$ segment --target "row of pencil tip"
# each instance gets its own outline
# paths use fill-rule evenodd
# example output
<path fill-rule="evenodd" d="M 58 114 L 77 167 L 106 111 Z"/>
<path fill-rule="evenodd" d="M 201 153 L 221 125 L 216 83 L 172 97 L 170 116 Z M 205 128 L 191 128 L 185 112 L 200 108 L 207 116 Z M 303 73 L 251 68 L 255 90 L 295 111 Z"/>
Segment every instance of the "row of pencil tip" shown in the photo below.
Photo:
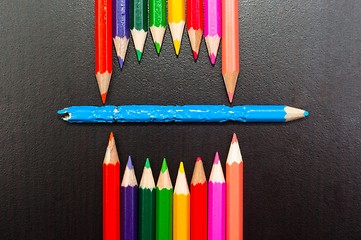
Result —
<path fill-rule="evenodd" d="M 204 240 L 208 239 L 219 240 L 243 239 L 243 162 L 237 138 L 234 133 L 226 162 L 226 178 L 223 172 L 218 151 L 215 156 L 208 183 L 204 170 L 202 161 L 199 156 L 196 160 L 191 183 L 189 189 L 183 163 L 180 163 L 174 189 L 171 180 L 166 160 L 163 161 L 157 184 L 155 185 L 149 159 L 146 160 L 139 186 L 137 182 L 131 157 L 128 158 L 122 181 L 120 185 L 120 166 L 113 134 L 111 134 L 103 166 L 103 231 L 105 239 L 110 234 L 120 235 L 122 239 L 165 239 L 186 240 L 191 239 Z"/>

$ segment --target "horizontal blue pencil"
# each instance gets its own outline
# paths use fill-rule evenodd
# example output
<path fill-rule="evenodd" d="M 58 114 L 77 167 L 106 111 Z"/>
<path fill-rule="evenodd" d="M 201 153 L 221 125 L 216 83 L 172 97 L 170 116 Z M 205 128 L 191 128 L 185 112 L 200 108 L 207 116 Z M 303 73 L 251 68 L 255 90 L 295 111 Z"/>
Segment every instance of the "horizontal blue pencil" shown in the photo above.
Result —
<path fill-rule="evenodd" d="M 107 105 L 103 106 L 72 106 L 58 111 L 58 114 L 64 114 L 63 120 L 72 123 L 88 123 L 141 122 L 224 122 L 228 121 L 249 122 L 286 122 L 302 118 L 308 116 L 308 112 L 303 110 L 283 105 L 248 105 L 231 107 L 223 105 L 186 105 L 182 106 L 146 105 L 128 105 L 118 106 Z"/>
<path fill-rule="evenodd" d="M 119 63 L 120 69 L 122 69 L 126 54 L 128 46 L 130 35 L 130 23 L 129 0 L 113 0 L 113 30 L 112 32 L 113 36 L 113 40 Z"/>

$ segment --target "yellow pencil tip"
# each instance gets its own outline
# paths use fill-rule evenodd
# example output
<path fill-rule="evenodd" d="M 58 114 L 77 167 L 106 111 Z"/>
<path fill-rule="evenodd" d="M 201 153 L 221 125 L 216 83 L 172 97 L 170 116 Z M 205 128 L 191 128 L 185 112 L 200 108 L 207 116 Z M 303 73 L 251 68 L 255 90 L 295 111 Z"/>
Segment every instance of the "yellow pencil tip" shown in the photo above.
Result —
<path fill-rule="evenodd" d="M 178 40 L 174 40 L 173 42 L 175 50 L 176 55 L 178 56 L 179 55 L 180 47 L 180 41 Z"/>
<path fill-rule="evenodd" d="M 184 173 L 185 171 L 184 172 L 184 167 L 183 162 L 180 162 L 179 171 L 179 172 Z"/>

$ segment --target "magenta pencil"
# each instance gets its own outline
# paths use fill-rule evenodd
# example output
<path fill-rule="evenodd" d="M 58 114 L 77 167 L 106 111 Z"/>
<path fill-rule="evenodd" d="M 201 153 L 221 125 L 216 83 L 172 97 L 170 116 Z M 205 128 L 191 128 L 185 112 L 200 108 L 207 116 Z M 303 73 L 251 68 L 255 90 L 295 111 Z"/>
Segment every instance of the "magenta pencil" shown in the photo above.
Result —
<path fill-rule="evenodd" d="M 217 54 L 222 33 L 222 22 L 221 0 L 204 0 L 204 32 L 205 40 L 207 47 L 211 63 L 214 65 L 216 60 Z"/>
<path fill-rule="evenodd" d="M 226 196 L 226 185 L 224 176 L 218 152 L 217 152 L 215 156 L 214 161 L 212 168 L 208 186 L 208 240 L 225 240 L 225 214 L 226 214 L 225 210 Z"/>

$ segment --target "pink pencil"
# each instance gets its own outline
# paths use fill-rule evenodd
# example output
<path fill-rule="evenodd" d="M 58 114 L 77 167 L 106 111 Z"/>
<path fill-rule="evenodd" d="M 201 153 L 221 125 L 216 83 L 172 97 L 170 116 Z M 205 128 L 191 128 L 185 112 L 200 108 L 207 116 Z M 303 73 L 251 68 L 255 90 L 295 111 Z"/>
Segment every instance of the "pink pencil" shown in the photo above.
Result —
<path fill-rule="evenodd" d="M 218 152 L 217 152 L 215 156 L 214 161 L 212 168 L 208 186 L 208 240 L 225 240 L 225 217 L 226 189 L 226 185 L 224 176 Z"/>
<path fill-rule="evenodd" d="M 204 32 L 205 40 L 207 47 L 211 63 L 214 65 L 215 63 L 219 45 L 222 33 L 222 22 L 221 0 L 204 0 Z"/>

